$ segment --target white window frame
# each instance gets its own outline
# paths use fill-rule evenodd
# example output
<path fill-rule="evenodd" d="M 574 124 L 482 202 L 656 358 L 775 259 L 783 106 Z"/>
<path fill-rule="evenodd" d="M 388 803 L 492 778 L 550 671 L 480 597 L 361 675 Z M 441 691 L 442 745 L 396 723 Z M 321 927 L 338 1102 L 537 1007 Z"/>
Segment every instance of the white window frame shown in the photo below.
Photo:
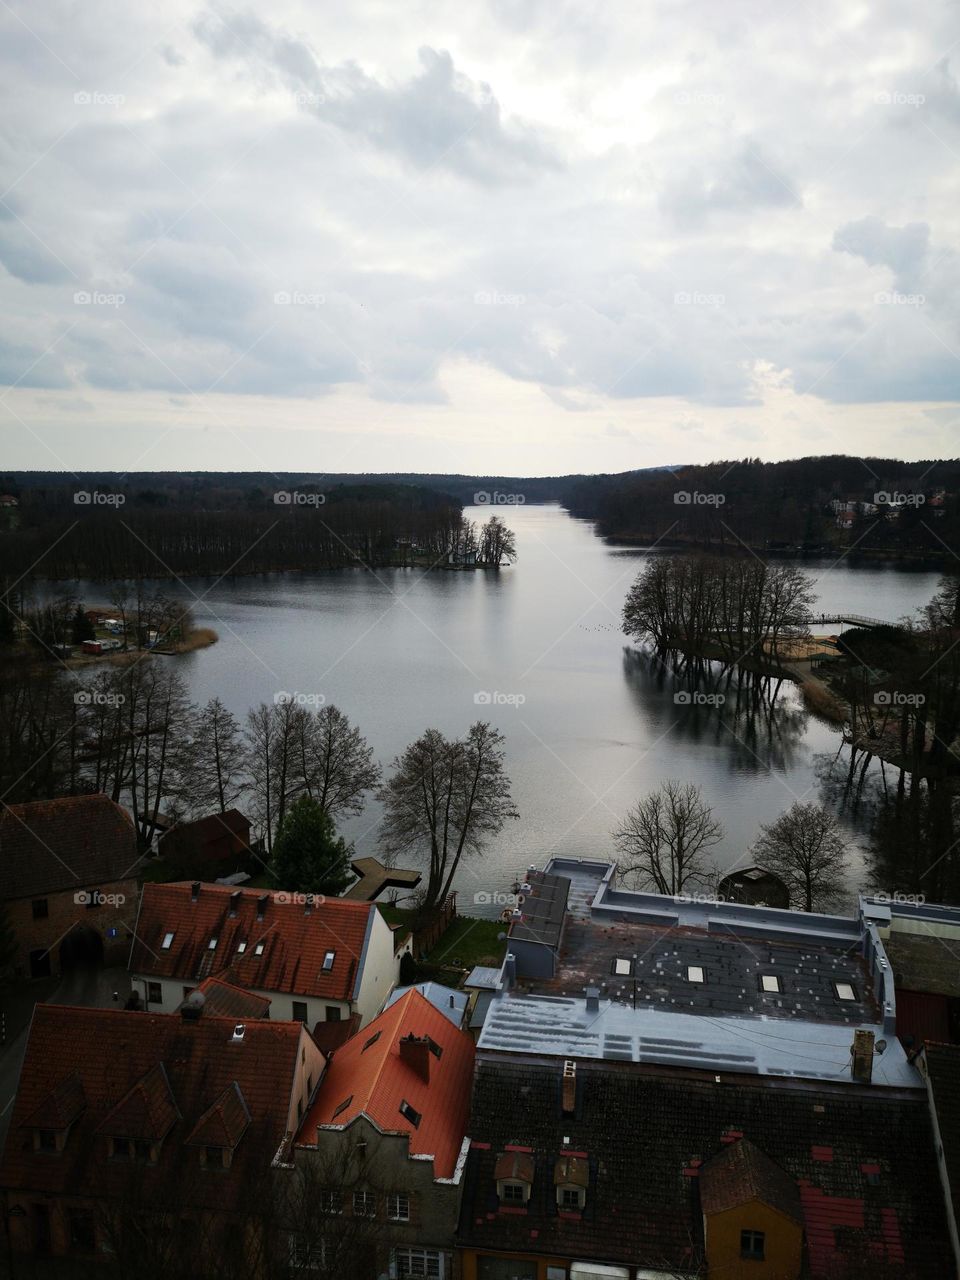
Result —
<path fill-rule="evenodd" d="M 374 1192 L 367 1190 L 354 1190 L 353 1195 L 353 1215 L 357 1217 L 372 1218 L 377 1217 L 377 1198 Z"/>
<path fill-rule="evenodd" d="M 857 998 L 855 989 L 852 983 L 847 981 L 835 981 L 835 990 L 837 999 L 845 1003 L 856 1002 Z"/>
<path fill-rule="evenodd" d="M 397 1222 L 410 1222 L 410 1198 L 408 1192 L 394 1192 L 387 1195 L 387 1216 L 390 1221 Z"/>
<path fill-rule="evenodd" d="M 319 1193 L 319 1209 L 321 1213 L 332 1216 L 343 1214 L 343 1192 L 338 1189 L 322 1189 Z"/>
<path fill-rule="evenodd" d="M 779 994 L 782 990 L 779 976 L 775 974 L 761 974 L 761 989 L 764 994 Z"/>
<path fill-rule="evenodd" d="M 687 965 L 687 981 L 694 984 L 703 984 L 705 981 L 705 970 L 703 966 L 697 965 Z"/>
<path fill-rule="evenodd" d="M 295 1270 L 323 1270 L 326 1264 L 326 1245 L 324 1240 L 309 1240 L 301 1233 L 291 1233 L 289 1240 L 290 1246 L 290 1260 L 291 1268 Z"/>
<path fill-rule="evenodd" d="M 440 1250 L 416 1246 L 412 1247 L 396 1247 L 392 1250 L 391 1259 L 390 1274 L 398 1280 L 446 1280 L 447 1274 L 446 1255 Z"/>
<path fill-rule="evenodd" d="M 527 1205 L 530 1193 L 530 1189 L 527 1183 L 518 1179 L 505 1179 L 500 1181 L 499 1188 L 499 1197 L 504 1204 L 515 1205 Z M 508 1190 L 520 1192 L 519 1196 L 508 1194 Z"/>

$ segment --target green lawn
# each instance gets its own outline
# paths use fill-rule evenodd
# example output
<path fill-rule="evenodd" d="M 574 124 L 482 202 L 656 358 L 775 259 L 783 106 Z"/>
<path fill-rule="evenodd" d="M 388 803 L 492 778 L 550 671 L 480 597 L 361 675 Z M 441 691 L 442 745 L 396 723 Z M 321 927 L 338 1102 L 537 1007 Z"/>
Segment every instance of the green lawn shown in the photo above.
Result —
<path fill-rule="evenodd" d="M 499 966 L 502 962 L 506 947 L 506 940 L 498 940 L 498 935 L 506 932 L 507 926 L 500 921 L 458 916 L 439 940 L 426 959 L 429 964 L 471 969 L 478 965 Z"/>

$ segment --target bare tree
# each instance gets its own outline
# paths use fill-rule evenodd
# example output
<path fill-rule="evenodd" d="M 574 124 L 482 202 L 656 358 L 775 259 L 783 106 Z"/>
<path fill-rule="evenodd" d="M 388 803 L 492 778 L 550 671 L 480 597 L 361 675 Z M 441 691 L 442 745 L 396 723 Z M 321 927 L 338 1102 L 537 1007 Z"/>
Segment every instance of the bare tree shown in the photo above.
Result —
<path fill-rule="evenodd" d="M 515 561 L 517 557 L 515 535 L 500 517 L 493 515 L 481 528 L 478 559 L 481 563 L 498 569 L 504 560 Z"/>
<path fill-rule="evenodd" d="M 792 904 L 807 912 L 832 906 L 844 892 L 847 854 L 847 843 L 836 818 L 819 804 L 796 802 L 773 823 L 762 826 L 751 852 L 757 863 L 775 872 L 787 883 Z"/>
<path fill-rule="evenodd" d="M 299 770 L 306 793 L 316 800 L 322 810 L 332 817 L 344 814 L 357 814 L 362 809 L 364 794 L 378 786 L 381 780 L 381 769 L 373 759 L 373 750 L 347 716 L 331 703 L 322 707 L 312 716 L 305 718 L 299 738 Z"/>
<path fill-rule="evenodd" d="M 184 754 L 182 769 L 184 795 L 193 811 L 203 813 L 216 810 L 222 813 L 232 806 L 246 786 L 246 747 L 238 720 L 224 705 L 218 697 L 213 697 L 201 708 L 194 721 L 192 739 Z"/>
<path fill-rule="evenodd" d="M 637 887 L 652 888 L 659 893 L 672 896 L 681 893 L 690 884 L 708 885 L 711 880 L 710 869 L 705 858 L 706 851 L 722 839 L 722 828 L 703 801 L 700 789 L 692 784 L 669 780 L 639 802 L 613 834 L 619 857 L 619 874 Z"/>
<path fill-rule="evenodd" d="M 424 896 L 425 908 L 432 908 L 445 900 L 464 852 L 479 853 L 486 839 L 500 832 L 506 819 L 519 817 L 511 799 L 510 782 L 504 768 L 503 736 L 486 722 L 476 722 L 462 740 L 448 740 L 437 729 L 429 729 L 393 761 L 394 773 L 379 794 L 386 810 L 381 828 L 384 845 L 389 856 L 413 849 L 428 855 L 429 871 Z"/>

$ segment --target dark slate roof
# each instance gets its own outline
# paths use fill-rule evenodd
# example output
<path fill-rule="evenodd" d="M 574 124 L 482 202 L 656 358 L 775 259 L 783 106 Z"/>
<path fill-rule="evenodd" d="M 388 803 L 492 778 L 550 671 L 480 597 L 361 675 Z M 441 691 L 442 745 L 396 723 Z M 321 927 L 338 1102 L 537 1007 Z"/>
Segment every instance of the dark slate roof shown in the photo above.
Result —
<path fill-rule="evenodd" d="M 699 1168 L 731 1144 L 745 1137 L 781 1168 L 798 1189 L 812 1278 L 822 1280 L 869 1257 L 874 1266 L 887 1259 L 899 1276 L 937 1280 L 951 1273 L 951 1256 L 928 1111 L 922 1095 L 823 1085 L 815 1088 L 703 1074 L 612 1063 L 578 1062 L 575 1113 L 562 1114 L 561 1064 L 538 1063 L 496 1055 L 477 1059 L 459 1238 L 464 1247 L 598 1260 L 612 1264 L 695 1271 L 701 1246 Z M 510 1147 L 529 1152 L 535 1167 L 528 1210 L 501 1210 L 496 1196 L 495 1167 Z M 565 1154 L 585 1159 L 589 1173 L 583 1214 L 558 1213 L 554 1183 L 556 1163 Z"/>
<path fill-rule="evenodd" d="M 12 805 L 0 810 L 0 899 L 30 898 L 84 887 L 99 888 L 134 875 L 138 858 L 134 827 L 127 813 L 103 793 Z"/>
<path fill-rule="evenodd" d="M 924 1053 L 943 1154 L 955 1214 L 960 1221 L 960 1046 L 945 1044 L 926 1044 Z"/>
<path fill-rule="evenodd" d="M 701 1205 L 705 1214 L 719 1213 L 758 1200 L 799 1223 L 803 1222 L 798 1188 L 793 1179 L 752 1142 L 744 1138 L 729 1144 L 720 1152 L 702 1166 L 699 1177 Z"/>
<path fill-rule="evenodd" d="M 570 885 L 569 879 L 530 868 L 526 874 L 524 884 L 530 887 L 521 889 L 522 903 L 517 907 L 521 915 L 512 919 L 509 930 L 510 939 L 538 942 L 552 948 L 558 947 L 562 935 Z"/>

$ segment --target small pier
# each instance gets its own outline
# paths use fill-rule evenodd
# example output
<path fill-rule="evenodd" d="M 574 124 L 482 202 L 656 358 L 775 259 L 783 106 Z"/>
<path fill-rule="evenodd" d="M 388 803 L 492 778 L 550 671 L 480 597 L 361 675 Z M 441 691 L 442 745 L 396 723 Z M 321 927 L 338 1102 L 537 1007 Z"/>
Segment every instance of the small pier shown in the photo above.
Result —
<path fill-rule="evenodd" d="M 411 890 L 417 886 L 422 878 L 421 873 L 411 870 L 385 867 L 379 860 L 373 857 L 361 857 L 351 862 L 351 868 L 360 879 L 341 896 L 349 900 L 373 902 L 385 888 L 395 888 Z"/>

